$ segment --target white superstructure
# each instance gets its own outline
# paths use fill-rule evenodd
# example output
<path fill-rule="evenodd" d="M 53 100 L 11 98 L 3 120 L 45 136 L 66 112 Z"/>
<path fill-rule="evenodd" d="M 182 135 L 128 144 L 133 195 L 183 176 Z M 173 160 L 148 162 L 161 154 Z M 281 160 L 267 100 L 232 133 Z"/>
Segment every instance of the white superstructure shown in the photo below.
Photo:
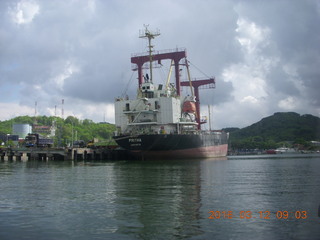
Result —
<path fill-rule="evenodd" d="M 182 113 L 182 104 L 180 98 L 176 93 L 174 86 L 172 84 L 165 87 L 161 84 L 157 86 L 150 82 L 147 82 L 142 84 L 139 90 L 137 99 L 133 100 L 117 98 L 115 104 L 115 120 L 118 131 L 122 134 L 142 134 L 166 133 L 168 134 L 179 133 L 185 129 L 192 130 L 196 130 L 196 124 L 194 116 L 190 113 Z M 188 101 L 190 99 L 186 98 L 182 102 Z"/>

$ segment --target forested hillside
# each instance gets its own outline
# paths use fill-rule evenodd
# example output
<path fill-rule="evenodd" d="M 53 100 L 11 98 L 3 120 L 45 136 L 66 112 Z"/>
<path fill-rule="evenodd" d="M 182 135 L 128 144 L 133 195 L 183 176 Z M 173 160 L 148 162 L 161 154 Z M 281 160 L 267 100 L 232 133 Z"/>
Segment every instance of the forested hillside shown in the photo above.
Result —
<path fill-rule="evenodd" d="M 265 118 L 260 121 L 242 129 L 234 128 L 228 128 L 224 130 L 230 132 L 230 139 L 231 143 L 234 148 L 258 148 L 262 149 L 271 148 L 275 148 L 289 142 L 289 143 L 296 144 L 308 145 L 310 141 L 320 141 L 320 118 L 308 114 L 302 115 L 292 112 L 281 112 Z"/>
<path fill-rule="evenodd" d="M 37 116 L 36 118 L 28 116 L 21 116 L 5 121 L 0 121 L 0 134 L 12 134 L 12 126 L 14 123 L 21 124 L 33 124 L 45 126 L 51 126 L 55 120 L 56 131 L 56 135 L 55 139 L 57 142 L 59 137 L 62 144 L 66 144 L 72 142 L 72 136 L 74 140 L 83 140 L 87 142 L 95 138 L 99 139 L 101 141 L 108 141 L 112 139 L 113 132 L 116 130 L 114 124 L 104 123 L 95 123 L 91 120 L 87 119 L 83 120 L 80 120 L 72 116 L 69 116 L 65 119 L 58 117 Z"/>

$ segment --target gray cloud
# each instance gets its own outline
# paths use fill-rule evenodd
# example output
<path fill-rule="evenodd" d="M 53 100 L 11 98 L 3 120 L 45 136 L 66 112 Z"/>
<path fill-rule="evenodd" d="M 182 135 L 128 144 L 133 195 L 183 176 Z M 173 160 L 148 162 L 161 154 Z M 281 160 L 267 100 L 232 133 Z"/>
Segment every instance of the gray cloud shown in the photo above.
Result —
<path fill-rule="evenodd" d="M 259 1 L 241 2 L 238 8 L 240 13 L 260 25 L 271 29 L 271 39 L 273 43 L 272 47 L 267 48 L 261 53 L 265 56 L 272 54 L 276 54 L 279 59 L 279 64 L 269 73 L 270 81 L 270 87 L 287 94 L 299 94 L 297 88 L 288 80 L 291 76 L 283 71 L 282 66 L 289 65 L 296 73 L 294 77 L 302 81 L 302 86 L 306 88 L 306 95 L 310 99 L 310 103 L 314 103 L 318 108 L 320 105 L 320 96 L 316 92 L 319 87 L 319 81 L 320 71 L 319 67 L 320 59 L 320 49 L 319 45 L 320 39 L 320 31 L 318 25 L 320 21 L 320 6 L 319 2 L 310 0 L 304 1 L 293 0 L 295 1 Z"/>
<path fill-rule="evenodd" d="M 131 53 L 146 51 L 146 42 L 138 38 L 138 30 L 143 28 L 143 24 L 150 24 L 151 29 L 160 29 L 162 35 L 154 40 L 155 48 L 159 50 L 186 46 L 189 60 L 207 75 L 216 77 L 216 90 L 202 90 L 201 104 L 215 104 L 214 111 L 220 116 L 216 122 L 219 127 L 237 125 L 228 115 L 238 114 L 238 125 L 249 124 L 276 111 L 284 111 L 288 110 L 319 115 L 320 98 L 318 93 L 320 72 L 320 31 L 317 25 L 320 19 L 319 2 L 310 0 L 306 1 L 243 1 L 239 0 L 217 1 L 131 1 L 127 0 L 115 1 L 90 0 L 86 1 L 10 0 L 0 2 L 0 89 L 15 89 L 6 92 L 6 98 L 0 102 L 18 103 L 32 108 L 34 101 L 39 101 L 43 107 L 40 114 L 50 114 L 52 108 L 64 99 L 70 108 L 70 112 L 82 114 L 83 109 L 112 103 L 114 98 L 122 94 L 128 85 L 127 94 L 131 97 L 135 96 L 137 84 L 136 75 L 132 76 L 130 60 Z M 201 72 L 194 70 L 191 77 L 203 77 Z M 91 116 L 95 120 L 102 116 L 96 117 L 93 110 Z M 0 115 L 0 119 L 7 119 L 9 115 Z"/>

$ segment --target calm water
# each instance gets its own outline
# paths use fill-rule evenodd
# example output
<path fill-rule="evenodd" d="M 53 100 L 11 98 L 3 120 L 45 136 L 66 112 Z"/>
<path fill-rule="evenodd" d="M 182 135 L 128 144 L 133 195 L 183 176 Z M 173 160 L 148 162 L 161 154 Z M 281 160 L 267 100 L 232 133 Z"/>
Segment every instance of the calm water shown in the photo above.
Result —
<path fill-rule="evenodd" d="M 320 201 L 320 155 L 309 156 L 298 155 L 294 157 L 269 158 L 261 156 L 252 156 L 248 158 L 234 157 L 227 160 L 149 161 L 134 161 L 82 163 L 62 162 L 0 162 L 0 239 L 114 239 L 320 239 L 320 219 L 317 214 Z M 277 213 L 289 214 L 288 219 L 277 219 Z M 208 219 L 212 215 L 209 211 L 215 211 L 215 219 Z"/>

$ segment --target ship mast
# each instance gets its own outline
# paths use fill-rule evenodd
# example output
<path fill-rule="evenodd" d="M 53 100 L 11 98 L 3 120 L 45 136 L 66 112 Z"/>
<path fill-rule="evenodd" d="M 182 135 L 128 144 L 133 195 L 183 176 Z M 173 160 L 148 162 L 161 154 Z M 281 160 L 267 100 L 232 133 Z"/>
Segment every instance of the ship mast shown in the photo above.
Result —
<path fill-rule="evenodd" d="M 151 45 L 151 40 L 156 37 L 160 35 L 159 30 L 155 32 L 151 32 L 148 30 L 148 26 L 145 25 L 145 30 L 139 32 L 139 38 L 147 38 L 149 42 L 149 47 L 148 45 L 149 50 L 147 54 L 136 54 L 131 57 L 131 62 L 133 65 L 132 71 L 138 71 L 138 80 L 139 88 L 145 82 L 150 80 L 149 76 L 149 75 L 144 76 L 143 74 L 144 64 L 150 62 L 150 70 L 151 76 L 152 74 L 152 61 L 158 61 L 159 64 L 161 64 L 161 60 L 165 60 L 169 59 L 174 61 L 170 65 L 174 65 L 174 69 L 176 86 L 175 85 L 177 95 L 180 96 L 180 74 L 179 63 L 181 59 L 186 58 L 186 50 L 183 48 L 165 51 L 161 51 L 161 53 L 154 53 L 152 43 Z M 153 76 L 151 77 L 151 81 L 153 81 Z M 170 76 L 167 77 L 170 79 Z"/>
<path fill-rule="evenodd" d="M 156 32 L 152 32 L 148 30 L 148 26 L 150 25 L 144 25 L 145 29 L 145 30 L 141 35 L 141 32 L 139 38 L 147 38 L 148 40 L 148 44 L 149 52 L 148 50 L 149 56 L 150 74 L 150 82 L 153 82 L 152 63 L 153 61 L 153 54 L 152 56 L 153 48 L 154 47 L 151 43 L 151 40 L 160 35 L 160 33 L 158 29 Z"/>

